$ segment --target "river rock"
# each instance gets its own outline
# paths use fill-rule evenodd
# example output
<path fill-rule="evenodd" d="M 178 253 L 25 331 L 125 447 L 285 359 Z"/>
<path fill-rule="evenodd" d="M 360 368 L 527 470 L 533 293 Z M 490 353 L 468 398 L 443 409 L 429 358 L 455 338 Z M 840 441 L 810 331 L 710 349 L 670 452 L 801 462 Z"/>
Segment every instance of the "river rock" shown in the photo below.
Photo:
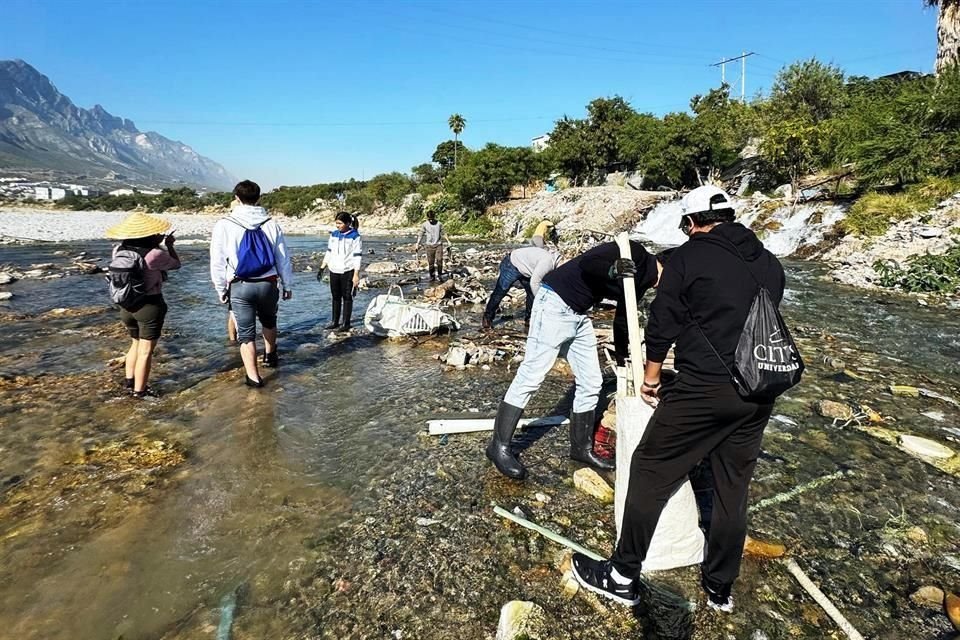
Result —
<path fill-rule="evenodd" d="M 614 491 L 610 486 L 597 472 L 592 469 L 584 467 L 576 471 L 573 476 L 575 488 L 588 495 L 595 497 L 603 503 L 608 504 L 614 502 Z"/>
<path fill-rule="evenodd" d="M 8 300 L 15 296 L 12 292 L 9 292 L 3 291 L 5 292 L 0 292 L 0 300 Z"/>
<path fill-rule="evenodd" d="M 373 274 L 378 274 L 395 273 L 399 271 L 399 266 L 396 262 L 386 261 L 379 262 L 375 262 L 368 265 L 365 268 L 366 273 Z"/>
<path fill-rule="evenodd" d="M 580 584 L 573 575 L 571 571 L 565 571 L 562 576 L 561 581 L 562 593 L 562 597 L 567 600 L 572 599 L 578 592 L 580 588 Z"/>
<path fill-rule="evenodd" d="M 911 600 L 916 605 L 932 609 L 940 609 L 943 605 L 945 594 L 943 590 L 935 586 L 930 585 L 926 585 L 921 587 L 909 596 Z"/>
<path fill-rule="evenodd" d="M 537 604 L 527 601 L 510 601 L 502 607 L 496 636 L 496 640 L 543 640 L 547 638 L 546 617 L 544 610 Z"/>
<path fill-rule="evenodd" d="M 818 413 L 824 417 L 837 420 L 848 420 L 852 418 L 854 414 L 853 409 L 844 403 L 828 400 L 821 400 L 817 406 Z"/>
<path fill-rule="evenodd" d="M 13 275 L 12 273 L 8 272 L 0 272 L 0 285 L 9 284 L 15 282 L 18 278 Z"/>
<path fill-rule="evenodd" d="M 960 597 L 952 593 L 948 592 L 945 596 L 944 601 L 944 609 L 949 619 L 956 631 L 960 631 Z"/>
<path fill-rule="evenodd" d="M 940 459 L 949 459 L 956 453 L 949 448 L 939 443 L 929 439 L 905 434 L 900 434 L 899 439 L 900 447 L 904 450 L 922 457 Z"/>
<path fill-rule="evenodd" d="M 23 278 L 39 278 L 45 275 L 45 272 L 41 269 L 33 269 L 23 272 Z"/>
<path fill-rule="evenodd" d="M 928 536 L 925 530 L 918 526 L 913 526 L 906 530 L 905 537 L 910 541 L 919 545 L 928 543 Z"/>
<path fill-rule="evenodd" d="M 941 237 L 943 233 L 942 229 L 935 227 L 924 226 L 920 227 L 917 227 L 912 230 L 913 234 L 921 238 L 928 239 Z"/>
<path fill-rule="evenodd" d="M 467 351 L 461 347 L 452 347 L 446 355 L 445 360 L 446 364 L 456 367 L 464 367 L 469 359 Z"/>

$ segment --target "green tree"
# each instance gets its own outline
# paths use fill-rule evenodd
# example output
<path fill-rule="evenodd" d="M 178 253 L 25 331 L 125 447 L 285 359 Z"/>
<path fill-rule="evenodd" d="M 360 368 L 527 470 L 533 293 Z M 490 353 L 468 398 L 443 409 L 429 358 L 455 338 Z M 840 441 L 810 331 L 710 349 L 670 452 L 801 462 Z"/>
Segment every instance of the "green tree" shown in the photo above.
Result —
<path fill-rule="evenodd" d="M 480 150 L 473 152 L 463 160 L 458 168 L 448 179 L 446 185 L 448 191 L 456 195 L 462 204 L 472 210 L 480 212 L 490 205 L 506 200 L 514 186 L 526 184 L 532 180 L 544 177 L 546 171 L 542 158 L 528 147 L 506 147 L 490 143 Z"/>
<path fill-rule="evenodd" d="M 820 142 L 820 129 L 808 119 L 801 116 L 775 123 L 767 127 L 761 147 L 761 153 L 777 173 L 787 176 L 796 192 L 801 177 L 815 168 Z"/>
<path fill-rule="evenodd" d="M 412 168 L 411 172 L 413 179 L 418 185 L 431 184 L 440 184 L 440 173 L 432 163 L 422 163 Z"/>
<path fill-rule="evenodd" d="M 780 71 L 773 85 L 770 98 L 766 105 L 768 119 L 772 121 L 780 121 L 799 118 L 806 119 L 815 124 L 835 116 L 844 108 L 846 96 L 843 71 L 831 64 L 824 64 L 814 58 L 792 64 Z"/>
<path fill-rule="evenodd" d="M 448 125 L 450 129 L 454 134 L 454 140 L 455 144 L 454 149 L 454 169 L 456 168 L 457 160 L 457 148 L 456 144 L 466 125 L 466 120 L 460 113 L 455 113 L 448 118 Z"/>
<path fill-rule="evenodd" d="M 442 180 L 452 173 L 456 167 L 456 158 L 465 159 L 469 152 L 460 141 L 453 140 L 448 140 L 438 144 L 431 158 L 433 162 L 437 164 L 439 168 L 439 175 Z"/>

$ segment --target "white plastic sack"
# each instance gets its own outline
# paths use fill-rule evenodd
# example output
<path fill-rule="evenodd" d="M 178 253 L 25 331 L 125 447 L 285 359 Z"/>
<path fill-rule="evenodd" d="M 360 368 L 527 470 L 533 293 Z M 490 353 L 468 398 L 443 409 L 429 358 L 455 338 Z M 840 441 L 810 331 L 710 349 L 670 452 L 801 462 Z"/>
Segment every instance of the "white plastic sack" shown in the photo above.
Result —
<path fill-rule="evenodd" d="M 435 305 L 405 301 L 401 290 L 397 288 L 399 295 L 394 295 L 390 293 L 378 295 L 369 304 L 364 316 L 364 326 L 373 334 L 384 337 L 396 337 L 431 334 L 443 327 L 457 331 L 461 327 L 455 319 Z"/>
<path fill-rule="evenodd" d="M 687 479 L 670 498 L 662 513 L 643 564 L 643 571 L 662 570 L 697 564 L 704 559 L 704 536 L 698 525 L 698 510 L 692 486 Z M 624 508 L 633 454 L 642 437 L 653 414 L 653 409 L 638 397 L 628 396 L 624 393 L 627 382 L 622 374 L 618 379 L 618 394 L 616 400 L 617 432 L 616 452 L 615 511 L 618 540 L 621 532 Z"/>

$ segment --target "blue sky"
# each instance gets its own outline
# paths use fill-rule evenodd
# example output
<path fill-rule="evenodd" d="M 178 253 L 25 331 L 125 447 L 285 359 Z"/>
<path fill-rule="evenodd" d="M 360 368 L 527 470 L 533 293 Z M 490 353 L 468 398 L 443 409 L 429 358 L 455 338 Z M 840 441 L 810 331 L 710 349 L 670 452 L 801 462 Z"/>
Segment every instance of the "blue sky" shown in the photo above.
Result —
<path fill-rule="evenodd" d="M 4 0 L 7 23 L 0 41 L 0 59 L 22 58 L 46 75 L 81 108 L 101 104 L 111 113 L 134 120 L 137 126 L 184 142 L 227 167 L 232 174 L 270 186 L 362 178 L 427 162 L 438 143 L 451 137 L 445 121 L 456 111 L 468 120 L 462 139 L 469 148 L 485 144 L 524 145 L 563 115 L 582 116 L 590 99 L 621 94 L 637 109 L 657 113 L 687 109 L 689 98 L 719 84 L 719 69 L 708 65 L 746 50 L 758 53 L 747 61 L 747 94 L 766 90 L 782 64 L 815 56 L 838 64 L 849 74 L 875 76 L 907 69 L 931 72 L 936 49 L 936 13 L 918 0 L 713 0 L 606 2 L 362 1 L 358 2 L 254 1 Z M 727 66 L 727 82 L 739 83 L 740 65 Z"/>

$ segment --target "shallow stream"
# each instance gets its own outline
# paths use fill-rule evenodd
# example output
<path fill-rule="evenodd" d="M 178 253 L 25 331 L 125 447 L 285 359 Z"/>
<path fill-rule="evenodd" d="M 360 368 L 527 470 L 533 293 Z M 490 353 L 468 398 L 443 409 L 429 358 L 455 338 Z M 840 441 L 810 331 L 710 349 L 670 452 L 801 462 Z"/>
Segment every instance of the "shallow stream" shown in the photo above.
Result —
<path fill-rule="evenodd" d="M 266 373 L 265 390 L 243 388 L 237 348 L 225 345 L 224 313 L 209 284 L 205 246 L 181 246 L 184 267 L 163 288 L 170 309 L 151 380 L 164 394 L 157 402 L 129 400 L 118 390 L 123 368 L 108 362 L 122 355 L 129 342 L 106 300 L 102 275 L 22 280 L 5 288 L 16 296 L 0 306 L 0 637 L 27 639 L 214 637 L 222 595 L 240 589 L 236 637 L 322 637 L 323 604 L 302 599 L 282 615 L 292 576 L 312 576 L 308 561 L 321 575 L 339 545 L 360 544 L 350 533 L 392 499 L 390 480 L 409 474 L 433 478 L 439 467 L 452 468 L 463 491 L 512 507 L 546 486 L 555 493 L 574 489 L 532 480 L 519 490 L 493 476 L 482 459 L 482 436 L 451 436 L 450 448 L 420 435 L 427 419 L 440 415 L 492 416 L 511 375 L 504 365 L 490 370 L 444 371 L 432 356 L 445 350 L 446 336 L 418 342 L 383 341 L 365 334 L 334 342 L 319 327 L 328 321 L 329 293 L 312 272 L 297 272 L 293 300 L 280 304 L 280 369 Z M 856 470 L 822 494 L 755 514 L 750 527 L 810 553 L 806 567 L 837 589 L 876 589 L 876 599 L 851 616 L 879 637 L 926 637 L 938 623 L 931 614 L 917 613 L 902 624 L 923 634 L 883 636 L 881 632 L 895 614 L 889 592 L 906 589 L 901 578 L 851 562 L 851 548 L 881 554 L 900 524 L 921 524 L 935 549 L 920 558 L 905 546 L 896 557 L 917 574 L 935 575 L 960 590 L 960 493 L 956 479 L 852 428 L 841 428 L 812 413 L 810 405 L 821 397 L 868 405 L 901 430 L 930 437 L 960 450 L 960 409 L 928 398 L 899 398 L 884 392 L 888 384 L 912 384 L 960 399 L 960 314 L 839 287 L 821 280 L 818 265 L 790 262 L 785 307 L 810 367 L 805 383 L 777 406 L 753 489 L 753 503 L 842 468 Z M 481 598 L 469 623 L 425 596 L 424 603 L 405 603 L 421 616 L 422 626 L 402 637 L 446 637 L 442 630 L 465 624 L 463 638 L 491 635 L 498 611 Z M 40 262 L 67 266 L 80 251 L 106 258 L 110 245 L 93 242 L 2 247 L 0 265 L 23 271 Z M 755 628 L 771 638 L 791 625 L 753 614 L 768 606 L 746 593 L 741 597 L 744 638 Z M 536 397 L 529 413 L 550 412 L 569 384 L 560 377 Z M 358 601 L 346 606 L 357 621 L 352 637 L 390 637 L 383 627 L 359 630 L 371 604 Z M 532 462 L 562 448 L 562 436 L 553 432 L 527 454 Z M 322 249 L 319 238 L 299 237 L 291 241 L 293 253 L 303 256 Z M 802 636 L 831 624 L 812 615 L 794 622 Z M 353 316 L 356 327 L 376 290 L 360 293 Z M 389 259 L 390 240 L 369 240 L 377 259 Z M 478 325 L 479 308 L 459 313 L 470 332 Z M 745 572 L 744 583 L 759 593 L 764 574 Z M 621 637 L 573 631 L 565 626 L 555 637 Z M 521 594 L 495 593 L 486 596 L 501 604 Z M 489 537 L 485 525 L 477 525 L 476 540 Z M 791 606 L 778 604 L 778 616 L 789 616 Z M 429 510 L 458 508 L 434 502 Z M 429 491 L 411 501 L 430 502 Z"/>

